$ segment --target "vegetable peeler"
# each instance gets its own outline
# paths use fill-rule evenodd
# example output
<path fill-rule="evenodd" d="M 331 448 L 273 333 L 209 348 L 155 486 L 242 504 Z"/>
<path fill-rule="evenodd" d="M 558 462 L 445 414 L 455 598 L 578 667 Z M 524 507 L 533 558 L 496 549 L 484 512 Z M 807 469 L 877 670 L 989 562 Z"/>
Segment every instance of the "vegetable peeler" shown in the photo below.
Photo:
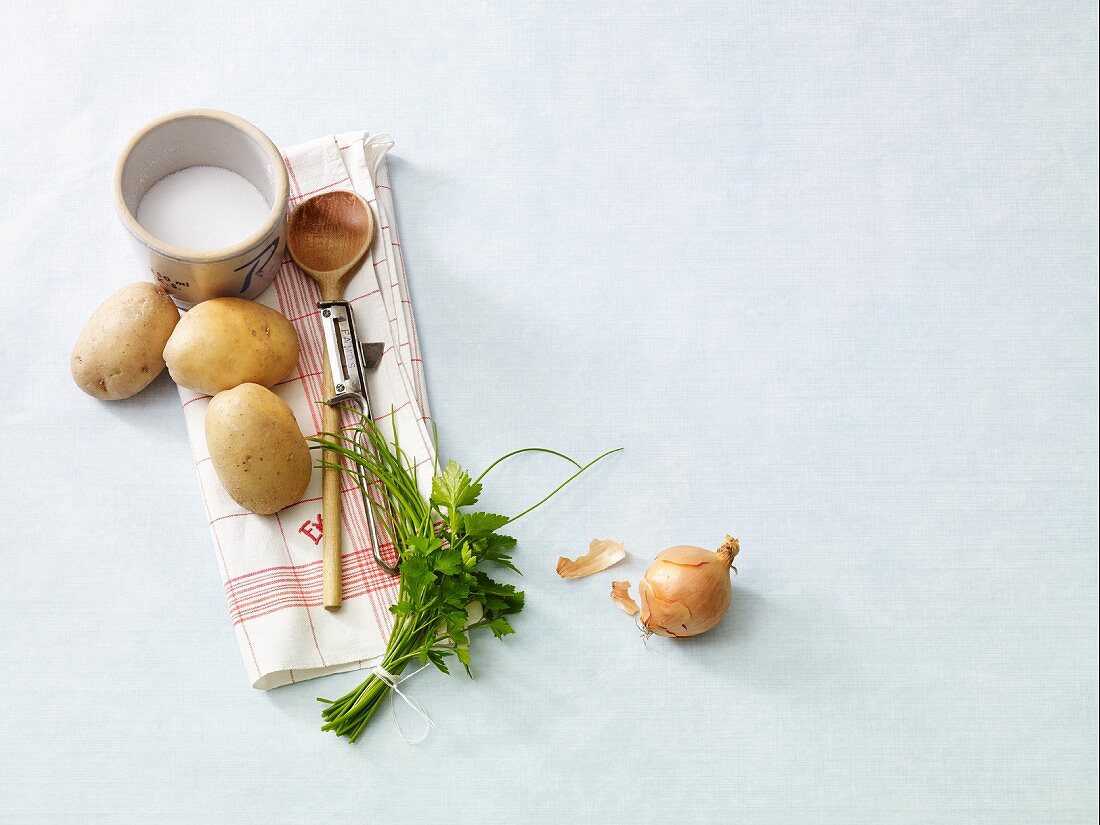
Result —
<path fill-rule="evenodd" d="M 368 419 L 372 417 L 368 386 L 365 379 L 365 371 L 376 368 L 383 354 L 384 346 L 381 342 L 360 343 L 349 301 L 318 301 L 328 361 L 331 366 L 334 394 L 324 402 L 331 407 L 348 404 L 357 406 L 362 416 Z M 362 491 L 373 558 L 382 569 L 392 574 L 397 574 L 397 567 L 386 561 L 381 555 L 373 503 L 366 491 L 367 480 L 363 468 L 357 464 L 356 469 Z M 370 449 L 369 443 L 360 434 L 358 443 L 361 449 Z"/>

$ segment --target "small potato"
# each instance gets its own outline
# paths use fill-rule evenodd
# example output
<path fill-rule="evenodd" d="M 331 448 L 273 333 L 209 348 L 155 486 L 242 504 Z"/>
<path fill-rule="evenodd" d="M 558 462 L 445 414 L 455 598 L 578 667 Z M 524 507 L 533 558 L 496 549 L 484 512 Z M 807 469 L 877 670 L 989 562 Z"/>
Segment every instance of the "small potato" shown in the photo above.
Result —
<path fill-rule="evenodd" d="M 180 385 L 197 392 L 212 395 L 245 383 L 254 383 L 270 387 L 288 374 L 297 362 L 299 355 L 299 341 L 293 326 L 278 312 L 255 302 L 237 298 L 217 298 L 200 303 L 185 313 L 164 349 L 164 358 L 173 379 Z"/>
<path fill-rule="evenodd" d="M 270 390 L 253 383 L 247 383 L 219 393 L 211 400 L 205 415 L 205 431 L 208 448 L 217 476 L 230 496 L 245 509 L 257 514 L 271 514 L 299 500 L 311 478 L 312 464 L 308 447 L 289 406 Z"/>
<path fill-rule="evenodd" d="M 158 286 L 150 282 L 136 282 L 121 288 L 96 309 L 76 341 L 71 358 L 71 371 L 74 381 L 86 393 L 102 400 L 120 400 L 138 393 L 156 378 L 165 367 L 163 352 L 166 343 L 180 320 L 179 311 L 168 295 Z"/>

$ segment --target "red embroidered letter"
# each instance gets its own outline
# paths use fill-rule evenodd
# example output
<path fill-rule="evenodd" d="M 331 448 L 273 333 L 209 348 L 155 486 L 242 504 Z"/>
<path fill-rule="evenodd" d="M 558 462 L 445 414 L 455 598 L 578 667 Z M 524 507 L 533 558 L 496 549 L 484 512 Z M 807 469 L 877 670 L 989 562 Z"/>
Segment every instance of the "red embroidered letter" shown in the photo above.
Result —
<path fill-rule="evenodd" d="M 318 514 L 315 521 L 307 520 L 298 528 L 298 531 L 312 540 L 315 545 L 319 544 L 323 537 L 323 523 L 321 514 Z"/>

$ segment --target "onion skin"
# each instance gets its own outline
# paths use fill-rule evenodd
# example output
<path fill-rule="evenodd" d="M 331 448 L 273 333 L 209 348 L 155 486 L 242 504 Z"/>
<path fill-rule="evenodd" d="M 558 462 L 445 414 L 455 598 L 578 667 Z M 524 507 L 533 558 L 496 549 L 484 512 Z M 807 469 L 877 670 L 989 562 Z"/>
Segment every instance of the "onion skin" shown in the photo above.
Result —
<path fill-rule="evenodd" d="M 718 624 L 728 610 L 731 598 L 730 568 L 739 550 L 738 540 L 728 536 L 716 553 L 695 546 L 677 546 L 669 548 L 659 554 L 639 584 L 641 622 L 647 632 L 673 638 L 684 638 L 704 633 Z"/>

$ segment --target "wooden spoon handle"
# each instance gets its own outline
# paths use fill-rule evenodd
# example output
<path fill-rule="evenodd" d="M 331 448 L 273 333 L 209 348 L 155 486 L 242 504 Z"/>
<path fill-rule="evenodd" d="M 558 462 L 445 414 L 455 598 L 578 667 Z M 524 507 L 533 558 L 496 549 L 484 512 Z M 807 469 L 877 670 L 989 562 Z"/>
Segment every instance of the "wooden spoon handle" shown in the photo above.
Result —
<path fill-rule="evenodd" d="M 342 559 L 341 552 L 342 530 L 341 499 L 341 471 L 326 465 L 323 469 L 322 514 L 324 540 L 323 551 L 323 605 L 326 610 L 334 611 L 340 609 L 342 602 Z M 324 403 L 322 421 L 322 429 L 327 433 L 339 433 L 341 425 L 339 410 Z M 333 396 L 334 390 L 330 365 L 326 354 L 323 366 L 323 392 L 325 401 Z M 335 457 L 328 457 L 328 461 L 335 461 Z"/>

